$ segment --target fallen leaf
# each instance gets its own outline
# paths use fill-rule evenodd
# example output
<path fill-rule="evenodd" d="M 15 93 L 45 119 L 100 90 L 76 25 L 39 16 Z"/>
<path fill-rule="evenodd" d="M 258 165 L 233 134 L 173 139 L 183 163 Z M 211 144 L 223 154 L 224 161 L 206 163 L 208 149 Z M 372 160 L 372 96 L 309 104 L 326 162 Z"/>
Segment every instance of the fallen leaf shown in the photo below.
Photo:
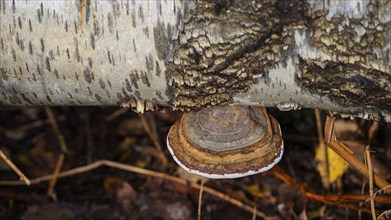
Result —
<path fill-rule="evenodd" d="M 251 194 L 253 196 L 258 198 L 262 198 L 264 197 L 264 193 L 261 190 L 258 184 L 253 184 L 247 187 L 247 192 Z"/>
<path fill-rule="evenodd" d="M 330 148 L 327 147 L 327 151 L 328 167 L 327 166 L 326 159 L 326 155 L 324 155 L 320 149 L 321 149 L 320 145 L 318 145 L 316 149 L 315 160 L 316 158 L 317 164 L 317 169 L 322 179 L 322 183 L 324 187 L 328 187 L 328 183 L 330 184 L 335 182 L 338 178 L 344 174 L 348 167 L 348 164 L 336 153 Z M 328 179 L 327 176 L 327 168 L 328 170 Z"/>

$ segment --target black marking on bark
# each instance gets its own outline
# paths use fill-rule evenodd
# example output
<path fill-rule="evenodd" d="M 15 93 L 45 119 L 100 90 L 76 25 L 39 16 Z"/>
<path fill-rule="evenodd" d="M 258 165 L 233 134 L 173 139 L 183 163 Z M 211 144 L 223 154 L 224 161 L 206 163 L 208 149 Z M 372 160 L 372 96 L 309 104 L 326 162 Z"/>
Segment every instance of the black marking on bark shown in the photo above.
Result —
<path fill-rule="evenodd" d="M 99 80 L 100 87 L 103 89 L 107 88 L 106 87 L 106 84 L 105 83 L 102 79 L 101 77 Z"/>
<path fill-rule="evenodd" d="M 49 72 L 51 72 L 51 69 L 49 57 L 46 57 L 46 67 Z"/>
<path fill-rule="evenodd" d="M 153 59 L 151 54 L 148 54 L 148 56 L 145 56 L 145 60 L 147 69 L 151 71 L 153 71 L 154 67 L 154 64 Z"/>
<path fill-rule="evenodd" d="M 2 51 L 4 52 L 4 45 L 3 38 L 1 38 L 0 41 Z"/>
<path fill-rule="evenodd" d="M 31 19 L 29 19 L 29 28 L 30 32 L 33 32 L 32 26 Z"/>
<path fill-rule="evenodd" d="M 16 20 L 14 15 L 13 17 L 13 30 L 17 29 L 16 28 Z"/>
<path fill-rule="evenodd" d="M 167 56 L 169 52 L 170 42 L 164 23 L 160 21 L 160 17 L 157 22 L 157 24 L 153 31 L 154 33 L 155 48 L 157 52 L 157 54 L 160 60 L 163 60 L 168 57 Z"/>
<path fill-rule="evenodd" d="M 70 55 L 69 48 L 67 48 L 66 51 L 68 59 L 70 59 Z"/>
<path fill-rule="evenodd" d="M 92 58 L 89 57 L 88 60 L 88 64 L 90 69 L 91 67 L 91 70 L 93 66 L 93 62 Z"/>
<path fill-rule="evenodd" d="M 48 102 L 52 103 L 52 101 L 49 95 L 46 95 L 46 97 L 48 101 Z"/>
<path fill-rule="evenodd" d="M 139 14 L 138 15 L 142 22 L 143 24 L 144 22 L 144 16 L 143 7 L 141 6 L 139 6 Z"/>
<path fill-rule="evenodd" d="M 35 74 L 33 73 L 32 72 L 33 78 L 33 79 L 36 83 L 37 81 L 37 79 Z"/>
<path fill-rule="evenodd" d="M 29 54 L 32 55 L 33 55 L 33 47 L 31 41 L 29 41 Z"/>
<path fill-rule="evenodd" d="M 43 4 L 41 1 L 40 8 L 40 13 L 43 17 L 44 14 L 44 11 Z"/>
<path fill-rule="evenodd" d="M 20 15 L 18 18 L 18 25 L 21 30 L 22 28 L 22 23 Z"/>
<path fill-rule="evenodd" d="M 131 16 L 132 20 L 132 24 L 133 28 L 136 28 L 137 26 L 135 12 L 136 14 L 135 9 L 134 7 L 132 10 Z"/>
<path fill-rule="evenodd" d="M 137 52 L 136 44 L 135 43 L 135 39 L 133 37 L 133 44 L 134 52 Z"/>
<path fill-rule="evenodd" d="M 75 55 L 78 62 L 80 62 L 80 61 L 81 57 L 80 59 L 79 47 L 77 39 L 75 42 Z"/>
<path fill-rule="evenodd" d="M 158 5 L 159 12 L 159 16 L 162 16 L 162 5 L 160 1 L 156 1 Z"/>
<path fill-rule="evenodd" d="M 25 48 L 24 44 L 24 41 L 20 40 L 20 48 L 23 52 Z"/>
<path fill-rule="evenodd" d="M 126 7 L 126 13 L 128 17 L 129 15 L 129 7 L 130 9 L 129 4 L 129 0 L 127 0 L 126 5 L 125 3 Z"/>
<path fill-rule="evenodd" d="M 135 87 L 137 89 L 138 89 L 138 85 L 137 80 L 138 82 L 138 77 L 137 73 L 131 73 L 130 76 L 130 80 L 134 88 Z"/>
<path fill-rule="evenodd" d="M 54 54 L 53 50 L 50 50 L 49 52 L 49 56 L 50 60 L 54 60 Z"/>
<path fill-rule="evenodd" d="M 114 55 L 111 56 L 112 64 L 114 66 L 115 66 L 115 62 Z"/>
<path fill-rule="evenodd" d="M 34 92 L 32 93 L 36 100 L 37 98 L 38 100 L 38 97 L 36 93 Z"/>
<path fill-rule="evenodd" d="M 31 99 L 30 101 L 24 93 L 21 93 L 21 95 L 25 102 L 30 103 L 28 104 L 33 104 L 31 101 Z"/>
<path fill-rule="evenodd" d="M 121 101 L 119 102 L 122 102 L 124 97 L 121 93 L 117 92 L 117 99 Z"/>
<path fill-rule="evenodd" d="M 71 93 L 69 92 L 67 92 L 68 96 L 72 99 L 73 99 L 73 97 Z"/>
<path fill-rule="evenodd" d="M 23 75 L 23 72 L 21 66 L 19 66 L 19 71 L 20 75 Z"/>
<path fill-rule="evenodd" d="M 56 20 L 57 26 L 60 26 L 60 23 L 58 13 L 56 16 Z M 55 12 L 55 11 L 54 10 L 54 12 Z"/>
<path fill-rule="evenodd" d="M 10 98 L 9 96 L 10 103 L 11 101 L 11 104 L 17 105 L 18 104 L 22 104 L 22 102 L 19 97 L 15 96 L 11 96 Z"/>
<path fill-rule="evenodd" d="M 20 46 L 20 42 L 18 41 L 20 41 L 19 37 L 19 33 L 17 31 L 16 35 L 16 39 L 15 40 L 17 45 Z"/>
<path fill-rule="evenodd" d="M 85 68 L 83 72 L 84 78 L 86 82 L 91 83 L 94 79 L 94 75 L 92 71 L 91 72 L 90 68 L 86 67 L 88 68 Z"/>
<path fill-rule="evenodd" d="M 93 28 L 93 32 L 95 36 L 98 36 L 101 32 L 100 25 L 99 27 L 99 22 L 95 17 L 94 15 Z"/>
<path fill-rule="evenodd" d="M 159 67 L 159 62 L 157 61 L 155 61 L 155 65 L 156 69 L 155 67 L 156 76 L 160 76 L 161 72 L 160 65 Z"/>
<path fill-rule="evenodd" d="M 119 34 L 117 29 L 116 32 L 116 40 L 119 41 Z"/>
<path fill-rule="evenodd" d="M 37 64 L 37 71 L 39 75 L 42 75 L 41 72 L 40 66 Z"/>
<path fill-rule="evenodd" d="M 9 77 L 8 78 L 7 72 L 5 68 L 1 67 L 0 70 L 0 75 L 1 73 L 0 77 L 6 81 L 7 81 Z"/>
<path fill-rule="evenodd" d="M 148 26 L 147 26 L 143 28 L 143 33 L 147 36 L 145 37 L 149 38 L 149 30 Z"/>
<path fill-rule="evenodd" d="M 125 85 L 126 89 L 128 92 L 132 92 L 132 88 L 128 79 L 125 79 Z"/>
<path fill-rule="evenodd" d="M 111 80 L 107 80 L 107 84 L 109 85 L 110 89 L 112 89 L 112 85 L 110 81 Z"/>
<path fill-rule="evenodd" d="M 114 26 L 113 22 L 114 24 L 113 19 L 111 13 L 108 13 L 107 17 L 108 23 L 109 32 L 112 33 L 113 33 L 113 27 Z"/>
<path fill-rule="evenodd" d="M 86 11 L 85 20 L 88 25 L 90 15 L 91 13 L 91 0 L 87 0 L 86 5 Z"/>
<path fill-rule="evenodd" d="M 93 33 L 90 33 L 90 43 L 93 50 L 95 50 L 95 38 Z"/>
<path fill-rule="evenodd" d="M 29 67 L 26 61 L 25 65 L 27 73 L 28 72 L 30 72 Z"/>
<path fill-rule="evenodd" d="M 57 44 L 56 50 L 57 56 L 60 56 L 60 50 L 58 45 Z"/>
<path fill-rule="evenodd" d="M 12 53 L 13 61 L 16 61 L 16 53 L 14 48 L 12 48 Z"/>
<path fill-rule="evenodd" d="M 40 38 L 41 48 L 41 52 L 44 52 L 45 50 L 45 46 L 43 38 Z"/>
<path fill-rule="evenodd" d="M 75 77 L 78 82 L 79 78 L 79 77 L 77 72 L 73 73 L 75 74 Z"/>
<path fill-rule="evenodd" d="M 97 94 L 95 94 L 95 96 L 96 100 L 100 103 L 103 103 L 102 98 Z"/>
<path fill-rule="evenodd" d="M 54 69 L 54 72 L 53 72 L 55 75 L 57 79 L 59 79 L 59 75 L 57 69 Z"/>
<path fill-rule="evenodd" d="M 75 21 L 74 20 L 74 25 L 75 33 L 78 34 L 77 22 Z"/>
<path fill-rule="evenodd" d="M 68 32 L 68 24 L 66 19 L 65 24 L 65 31 Z"/>
<path fill-rule="evenodd" d="M 161 91 L 156 91 L 155 94 L 158 98 L 159 96 L 160 101 L 161 100 L 163 99 L 162 92 Z"/>
<path fill-rule="evenodd" d="M 16 9 L 15 0 L 13 0 L 12 3 L 12 10 L 14 14 L 16 11 Z"/>
<path fill-rule="evenodd" d="M 141 80 L 147 87 L 148 87 L 152 86 L 151 85 L 149 81 L 149 79 L 146 72 L 141 71 L 141 76 L 140 74 Z"/>
<path fill-rule="evenodd" d="M 108 60 L 110 64 L 112 64 L 111 55 L 109 50 L 107 50 Z"/>
<path fill-rule="evenodd" d="M 42 21 L 41 14 L 39 9 L 37 9 L 37 15 L 39 23 L 43 22 Z"/>
<path fill-rule="evenodd" d="M 89 94 L 89 96 L 92 96 L 93 94 L 90 88 L 91 87 L 87 87 Z"/>

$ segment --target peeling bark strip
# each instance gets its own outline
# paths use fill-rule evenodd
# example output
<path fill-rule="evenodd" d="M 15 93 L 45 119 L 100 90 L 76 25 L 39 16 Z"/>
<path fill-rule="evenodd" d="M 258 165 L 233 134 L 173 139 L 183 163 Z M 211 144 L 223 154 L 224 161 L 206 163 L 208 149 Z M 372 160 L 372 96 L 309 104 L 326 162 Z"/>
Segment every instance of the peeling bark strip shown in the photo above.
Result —
<path fill-rule="evenodd" d="M 250 105 L 276 106 L 283 110 L 293 109 L 302 107 L 319 108 L 366 118 L 391 120 L 391 0 L 352 0 L 348 1 L 330 0 L 260 0 L 250 1 L 228 0 L 169 0 L 116 0 L 110 1 L 88 0 L 30 1 L 0 1 L 0 105 L 118 105 L 129 106 L 139 111 L 155 109 L 156 105 L 170 106 L 179 109 L 194 109 L 222 103 L 232 103 Z"/>

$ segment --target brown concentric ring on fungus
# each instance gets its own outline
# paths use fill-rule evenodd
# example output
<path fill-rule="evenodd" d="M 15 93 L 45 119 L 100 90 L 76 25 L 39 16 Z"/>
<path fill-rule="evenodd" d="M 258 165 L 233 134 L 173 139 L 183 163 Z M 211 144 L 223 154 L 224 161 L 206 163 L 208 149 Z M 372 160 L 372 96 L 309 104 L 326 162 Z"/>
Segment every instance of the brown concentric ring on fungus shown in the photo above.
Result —
<path fill-rule="evenodd" d="M 241 106 L 214 106 L 200 111 L 184 113 L 181 119 L 173 125 L 169 132 L 167 139 L 168 148 L 177 163 L 186 170 L 192 173 L 212 178 L 236 178 L 254 174 L 268 170 L 278 163 L 282 156 L 283 152 L 283 142 L 279 125 L 275 118 L 269 115 L 264 108 L 260 108 Z"/>

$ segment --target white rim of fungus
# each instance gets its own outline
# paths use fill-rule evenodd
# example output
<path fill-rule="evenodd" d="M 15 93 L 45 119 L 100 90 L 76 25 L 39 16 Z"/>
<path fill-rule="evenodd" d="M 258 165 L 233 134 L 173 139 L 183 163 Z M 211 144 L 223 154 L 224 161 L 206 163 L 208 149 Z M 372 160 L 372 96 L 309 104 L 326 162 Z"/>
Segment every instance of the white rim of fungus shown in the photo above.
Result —
<path fill-rule="evenodd" d="M 273 167 L 280 161 L 283 155 L 284 149 L 284 143 L 282 138 L 281 141 L 281 147 L 280 145 L 281 150 L 280 153 L 276 159 L 271 163 L 269 165 L 258 170 L 249 170 L 248 172 L 242 173 L 219 174 L 213 174 L 201 172 L 198 170 L 191 169 L 187 167 L 183 164 L 181 162 L 176 156 L 174 152 L 169 143 L 169 142 L 168 138 L 171 132 L 170 128 L 167 138 L 166 143 L 167 141 L 167 147 L 170 153 L 173 157 L 173 158 L 178 165 L 188 172 L 205 177 L 212 179 L 228 179 L 239 178 L 256 174 L 270 170 Z M 281 134 L 281 129 L 279 123 L 278 126 Z"/>

